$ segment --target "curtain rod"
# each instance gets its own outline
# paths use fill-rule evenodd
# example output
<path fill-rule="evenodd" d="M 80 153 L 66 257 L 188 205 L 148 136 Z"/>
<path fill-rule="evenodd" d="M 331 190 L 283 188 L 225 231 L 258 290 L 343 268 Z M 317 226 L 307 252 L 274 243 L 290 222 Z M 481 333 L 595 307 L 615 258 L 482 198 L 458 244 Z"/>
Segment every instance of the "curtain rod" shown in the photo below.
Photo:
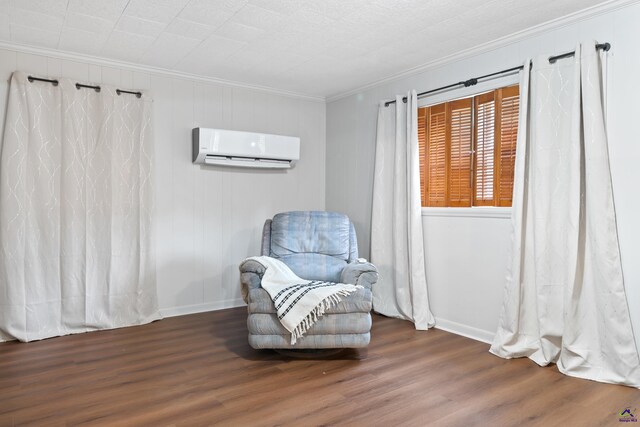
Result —
<path fill-rule="evenodd" d="M 416 94 L 418 98 L 432 93 L 454 88 L 461 86 L 468 87 L 476 85 L 478 81 L 486 78 L 521 70 L 525 67 L 522 65 L 520 66 L 514 67 L 477 77 L 471 78 L 465 81 L 462 81 L 441 87 Z M 559 59 L 570 57 L 575 55 L 575 51 L 569 52 L 549 57 L 548 59 L 549 63 L 554 63 Z M 609 51 L 611 47 L 610 43 L 606 42 L 595 46 L 597 50 Z M 390 105 L 396 103 L 396 100 L 385 101 L 385 107 Z M 403 97 L 402 99 L 405 104 L 407 101 L 407 97 Z"/>
<path fill-rule="evenodd" d="M 40 78 L 29 75 L 27 80 L 30 82 L 38 81 L 51 83 L 54 86 L 58 86 L 59 81 L 54 79 L 50 79 Z M 97 92 L 102 91 L 100 86 L 87 85 L 79 83 L 74 84 L 78 90 L 82 88 L 87 88 L 95 90 Z M 121 93 L 133 94 L 138 98 L 142 98 L 142 93 L 139 91 L 129 91 L 118 89 L 116 89 L 117 95 L 121 95 Z"/>

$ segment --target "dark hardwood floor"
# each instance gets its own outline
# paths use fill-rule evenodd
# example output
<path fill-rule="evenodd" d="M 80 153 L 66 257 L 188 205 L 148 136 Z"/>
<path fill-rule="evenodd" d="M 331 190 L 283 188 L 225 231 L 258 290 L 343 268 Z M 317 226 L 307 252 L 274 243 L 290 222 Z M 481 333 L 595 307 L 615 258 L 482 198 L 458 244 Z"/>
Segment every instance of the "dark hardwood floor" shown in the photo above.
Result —
<path fill-rule="evenodd" d="M 381 426 L 416 425 L 487 426 L 532 425 L 551 426 L 619 425 L 618 412 L 626 407 L 640 409 L 640 390 L 598 383 L 563 376 L 555 367 L 541 368 L 528 360 L 503 360 L 488 353 L 488 345 L 438 330 L 417 333 L 409 322 L 375 316 L 370 348 L 363 351 L 351 350 L 329 360 L 292 360 L 271 351 L 256 351 L 247 346 L 246 309 L 239 308 L 165 319 L 149 325 L 63 337 L 25 344 L 13 342 L 0 344 L 0 426 L 51 425 L 180 426 L 217 425 L 370 425 Z"/>

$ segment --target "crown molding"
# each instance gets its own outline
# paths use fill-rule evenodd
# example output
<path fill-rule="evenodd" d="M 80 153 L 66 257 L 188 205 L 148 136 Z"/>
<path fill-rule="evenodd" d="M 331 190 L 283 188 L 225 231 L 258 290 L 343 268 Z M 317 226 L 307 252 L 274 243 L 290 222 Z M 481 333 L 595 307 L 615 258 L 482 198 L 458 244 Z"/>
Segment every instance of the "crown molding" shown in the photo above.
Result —
<path fill-rule="evenodd" d="M 500 48 L 549 31 L 557 29 L 632 5 L 640 2 L 640 0 L 611 0 L 606 2 L 545 22 L 521 31 L 455 53 L 387 77 L 377 80 L 347 91 L 337 93 L 326 97 L 326 103 L 333 102 L 381 85 L 424 72 L 434 68 L 465 59 Z"/>
<path fill-rule="evenodd" d="M 205 76 L 150 66 L 89 55 L 76 53 L 54 49 L 45 48 L 5 41 L 0 41 L 0 49 L 4 49 L 12 51 L 86 63 L 94 65 L 113 67 L 130 71 L 135 71 L 199 82 L 209 83 L 241 88 L 310 101 L 324 103 L 326 102 L 326 98 L 321 96 L 316 96 L 279 89 L 271 87 L 251 84 Z"/>

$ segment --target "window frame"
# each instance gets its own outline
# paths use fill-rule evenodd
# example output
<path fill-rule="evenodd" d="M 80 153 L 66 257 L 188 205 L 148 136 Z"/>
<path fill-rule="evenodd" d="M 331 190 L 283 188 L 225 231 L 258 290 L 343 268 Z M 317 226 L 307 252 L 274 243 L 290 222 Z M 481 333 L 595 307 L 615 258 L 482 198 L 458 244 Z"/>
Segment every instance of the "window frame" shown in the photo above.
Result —
<path fill-rule="evenodd" d="M 506 75 L 480 82 L 474 86 L 461 88 L 451 91 L 433 94 L 422 97 L 418 100 L 417 108 L 427 107 L 466 98 L 470 98 L 504 87 L 520 84 L 520 74 L 516 72 L 515 74 Z M 423 217 L 460 217 L 483 218 L 508 219 L 511 217 L 512 207 L 496 206 L 445 207 L 426 207 L 422 206 L 421 211 Z"/>

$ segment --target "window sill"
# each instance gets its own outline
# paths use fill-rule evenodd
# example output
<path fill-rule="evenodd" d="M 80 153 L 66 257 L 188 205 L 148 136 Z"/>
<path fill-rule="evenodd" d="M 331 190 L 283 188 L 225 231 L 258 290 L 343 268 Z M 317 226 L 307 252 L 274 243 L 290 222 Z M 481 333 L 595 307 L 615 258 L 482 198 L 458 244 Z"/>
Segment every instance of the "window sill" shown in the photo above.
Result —
<path fill-rule="evenodd" d="M 510 219 L 512 209 L 509 207 L 480 207 L 458 208 L 434 207 L 422 207 L 422 217 L 460 217 L 483 218 L 489 218 Z"/>

